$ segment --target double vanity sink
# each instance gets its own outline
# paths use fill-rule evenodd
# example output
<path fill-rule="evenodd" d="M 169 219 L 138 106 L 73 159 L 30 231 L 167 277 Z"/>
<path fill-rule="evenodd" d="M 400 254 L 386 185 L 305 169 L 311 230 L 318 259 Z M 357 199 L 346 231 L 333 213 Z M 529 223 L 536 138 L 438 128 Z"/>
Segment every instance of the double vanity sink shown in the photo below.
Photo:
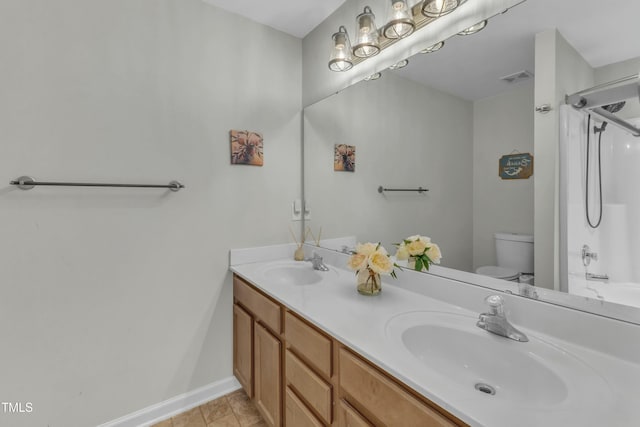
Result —
<path fill-rule="evenodd" d="M 474 317 L 458 313 L 418 311 L 399 315 L 389 320 L 386 330 L 386 336 L 395 346 L 407 352 L 429 372 L 428 376 L 440 376 L 442 381 L 448 381 L 458 396 L 464 395 L 471 399 L 476 398 L 478 392 L 492 396 L 491 400 L 501 405 L 519 406 L 525 409 L 558 407 L 571 400 L 582 402 L 585 406 L 602 404 L 602 392 L 609 392 L 607 383 L 598 373 L 574 355 L 533 335 L 525 344 L 488 333 L 476 327 Z M 405 357 L 406 363 L 411 363 L 410 359 Z"/>
<path fill-rule="evenodd" d="M 329 255 L 328 271 L 314 270 L 311 263 L 282 260 L 244 264 L 231 267 L 235 273 L 319 329 L 335 338 L 387 373 L 469 425 L 512 426 L 626 425 L 639 420 L 640 412 L 632 406 L 634 399 L 624 395 L 640 390 L 637 384 L 620 384 L 625 368 L 633 367 L 632 375 L 638 380 L 638 367 L 619 360 L 620 365 L 612 367 L 612 362 L 617 360 L 584 347 L 516 325 L 527 342 L 520 342 L 478 327 L 481 311 L 472 311 L 460 305 L 429 296 L 429 286 L 442 287 L 444 281 L 453 288 L 464 285 L 448 279 L 412 272 L 402 272 L 398 281 L 384 280 L 382 294 L 372 297 L 359 295 L 356 290 L 354 273 L 344 268 L 347 256 Z M 409 282 L 421 281 L 417 293 L 415 283 L 404 284 L 403 276 L 409 277 Z M 508 299 L 505 305 L 508 318 L 510 314 Z"/>
<path fill-rule="evenodd" d="M 259 271 L 265 283 L 269 283 L 275 286 L 279 285 L 300 286 L 305 286 L 317 284 L 325 280 L 337 279 L 338 275 L 335 269 L 331 269 L 323 271 L 313 269 L 308 262 L 285 261 L 283 262 L 271 262 Z"/>

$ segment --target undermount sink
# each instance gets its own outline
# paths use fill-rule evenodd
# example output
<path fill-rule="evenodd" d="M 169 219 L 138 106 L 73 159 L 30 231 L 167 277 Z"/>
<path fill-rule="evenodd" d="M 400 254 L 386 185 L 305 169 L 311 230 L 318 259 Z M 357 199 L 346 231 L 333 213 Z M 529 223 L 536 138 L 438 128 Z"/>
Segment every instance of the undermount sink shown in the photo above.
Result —
<path fill-rule="evenodd" d="M 309 262 L 302 262 L 291 261 L 291 262 L 273 264 L 264 268 L 261 273 L 263 277 L 271 283 L 285 285 L 311 285 L 319 283 L 328 275 L 332 275 L 332 269 L 326 272 L 314 270 Z"/>
<path fill-rule="evenodd" d="M 399 315 L 387 321 L 386 334 L 399 347 L 407 352 L 423 368 L 429 370 L 431 374 L 444 377 L 463 396 L 476 399 L 483 395 L 490 399 L 500 400 L 504 403 L 538 407 L 551 407 L 578 401 L 582 407 L 583 402 L 604 403 L 609 397 L 608 386 L 602 377 L 576 357 L 564 350 L 528 334 L 530 342 L 519 342 L 495 335 L 477 327 L 475 317 L 451 313 L 419 311 Z"/>

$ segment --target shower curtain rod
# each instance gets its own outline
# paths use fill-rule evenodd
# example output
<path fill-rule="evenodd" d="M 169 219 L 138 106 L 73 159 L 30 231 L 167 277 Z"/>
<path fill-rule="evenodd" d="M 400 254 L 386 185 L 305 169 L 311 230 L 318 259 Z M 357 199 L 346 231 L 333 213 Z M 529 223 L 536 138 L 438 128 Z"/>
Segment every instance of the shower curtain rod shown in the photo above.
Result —
<path fill-rule="evenodd" d="M 574 93 L 565 97 L 565 103 L 583 111 L 587 111 L 619 127 L 637 137 L 640 137 L 640 128 L 636 127 L 625 120 L 606 110 L 601 107 L 616 103 L 627 99 L 637 97 L 640 101 L 640 74 L 635 74 Z"/>

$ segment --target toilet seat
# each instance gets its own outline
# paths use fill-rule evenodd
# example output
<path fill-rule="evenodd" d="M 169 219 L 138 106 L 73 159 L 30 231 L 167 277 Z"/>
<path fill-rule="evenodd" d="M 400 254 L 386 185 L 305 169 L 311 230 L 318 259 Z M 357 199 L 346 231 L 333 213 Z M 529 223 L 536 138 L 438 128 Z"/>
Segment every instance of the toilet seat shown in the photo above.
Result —
<path fill-rule="evenodd" d="M 514 270 L 507 268 L 496 266 L 483 266 L 476 269 L 476 273 L 482 275 L 493 277 L 499 279 L 510 281 L 517 281 L 520 275 L 520 273 Z"/>

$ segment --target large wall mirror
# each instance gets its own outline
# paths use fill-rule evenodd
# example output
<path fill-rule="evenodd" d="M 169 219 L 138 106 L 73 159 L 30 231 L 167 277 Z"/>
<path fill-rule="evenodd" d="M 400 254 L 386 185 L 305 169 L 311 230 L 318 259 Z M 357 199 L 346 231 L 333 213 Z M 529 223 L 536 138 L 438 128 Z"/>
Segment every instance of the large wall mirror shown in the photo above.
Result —
<path fill-rule="evenodd" d="M 528 0 L 504 14 L 492 18 L 483 30 L 473 35 L 459 35 L 446 40 L 441 50 L 413 55 L 403 69 L 388 70 L 304 108 L 304 193 L 312 214 L 306 225 L 318 232 L 321 226 L 323 239 L 353 236 L 359 241 L 381 242 L 393 254 L 393 243 L 414 234 L 428 235 L 442 250 L 441 268 L 432 268 L 431 274 L 457 274 L 460 279 L 517 293 L 522 286 L 474 274 L 480 266 L 499 267 L 496 251 L 496 235 L 517 233 L 524 241 L 535 235 L 534 244 L 547 245 L 554 260 L 550 273 L 536 263 L 535 280 L 537 298 L 626 320 L 640 323 L 640 279 L 626 275 L 624 297 L 609 298 L 597 288 L 611 283 L 590 281 L 570 296 L 565 282 L 557 280 L 561 265 L 573 265 L 581 255 L 579 248 L 570 247 L 560 254 L 561 220 L 554 221 L 556 206 L 540 203 L 538 183 L 551 182 L 551 199 L 570 198 L 553 183 L 565 174 L 554 170 L 560 163 L 559 137 L 554 141 L 549 156 L 557 157 L 549 164 L 545 150 L 539 148 L 537 101 L 540 85 L 549 85 L 548 76 L 536 76 L 537 61 L 559 62 L 564 49 L 581 58 L 589 78 L 579 78 L 574 70 L 563 70 L 576 91 L 640 72 L 640 28 L 633 22 L 639 7 L 633 0 L 619 0 L 603 9 L 597 1 L 572 0 L 566 1 Z M 602 177 L 608 179 L 616 175 L 616 164 L 603 165 L 609 159 L 632 158 L 640 149 L 640 138 L 622 136 L 618 128 L 602 135 Z M 534 175 L 526 179 L 502 179 L 499 175 L 499 160 L 503 155 L 534 154 Z M 640 118 L 640 104 L 637 98 L 628 100 L 620 115 L 627 119 Z M 607 272 L 591 263 L 591 275 L 615 277 L 619 263 L 611 262 Z M 557 130 L 569 119 L 561 115 L 559 102 L 549 99 Z M 555 34 L 553 56 L 541 57 L 541 44 L 549 41 L 546 34 Z M 567 223 L 586 223 L 585 211 L 573 206 Z M 626 230 L 614 229 L 614 237 L 592 251 L 607 251 Z M 585 163 L 572 166 L 582 193 Z M 543 214 L 551 220 L 548 236 L 536 230 Z M 607 183 L 603 187 L 604 205 L 618 203 Z M 584 238 L 597 247 L 597 231 L 585 229 Z M 423 193 L 415 191 L 377 191 L 383 189 L 429 189 Z M 573 120 L 586 129 L 586 114 Z M 623 138 L 626 153 L 613 146 Z M 585 271 L 577 267 L 569 272 L 584 276 Z M 640 192 L 637 203 L 631 194 L 629 203 L 640 205 Z M 585 150 L 571 155 L 585 157 Z M 601 126 L 601 118 L 590 124 Z"/>

